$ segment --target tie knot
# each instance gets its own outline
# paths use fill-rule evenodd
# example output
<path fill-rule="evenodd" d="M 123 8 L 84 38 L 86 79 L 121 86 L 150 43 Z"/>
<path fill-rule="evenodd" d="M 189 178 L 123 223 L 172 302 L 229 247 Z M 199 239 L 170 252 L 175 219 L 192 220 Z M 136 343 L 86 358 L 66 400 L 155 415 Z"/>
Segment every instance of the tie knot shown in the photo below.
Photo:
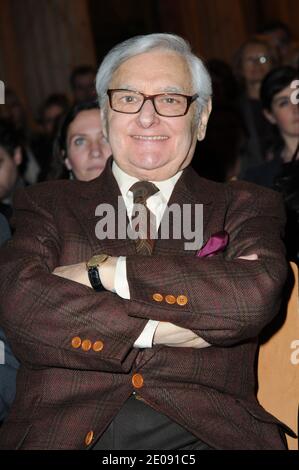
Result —
<path fill-rule="evenodd" d="M 134 184 L 130 187 L 130 191 L 132 191 L 133 192 L 134 204 L 145 204 L 146 200 L 151 196 L 158 192 L 159 190 L 153 183 L 146 181 L 139 181 Z"/>

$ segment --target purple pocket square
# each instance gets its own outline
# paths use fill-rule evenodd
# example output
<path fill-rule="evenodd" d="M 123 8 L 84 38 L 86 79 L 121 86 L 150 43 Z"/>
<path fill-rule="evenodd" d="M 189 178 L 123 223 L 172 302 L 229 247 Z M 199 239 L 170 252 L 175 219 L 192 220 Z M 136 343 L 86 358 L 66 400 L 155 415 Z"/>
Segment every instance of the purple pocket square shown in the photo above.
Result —
<path fill-rule="evenodd" d="M 202 248 L 196 253 L 196 257 L 200 257 L 201 258 L 206 257 L 210 257 L 224 250 L 228 244 L 229 238 L 228 232 L 224 231 L 219 231 L 211 236 Z"/>

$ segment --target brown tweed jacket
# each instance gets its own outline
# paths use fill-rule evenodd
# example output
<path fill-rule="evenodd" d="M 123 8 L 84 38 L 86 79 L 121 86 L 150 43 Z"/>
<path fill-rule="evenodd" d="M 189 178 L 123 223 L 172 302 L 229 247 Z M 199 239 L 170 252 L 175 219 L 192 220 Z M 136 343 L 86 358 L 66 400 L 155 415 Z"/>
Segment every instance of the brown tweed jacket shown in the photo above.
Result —
<path fill-rule="evenodd" d="M 134 389 L 131 377 L 138 372 L 145 380 L 138 393 L 155 409 L 167 415 L 211 446 L 218 449 L 283 449 L 282 425 L 258 405 L 255 396 L 255 380 L 254 367 L 257 335 L 278 311 L 287 271 L 283 244 L 280 237 L 285 220 L 279 194 L 244 182 L 218 184 L 201 178 L 190 168 L 186 169 L 176 185 L 169 203 L 202 203 L 204 208 L 204 240 L 217 231 L 226 230 L 231 238 L 226 251 L 211 258 L 195 258 L 195 251 L 184 251 L 184 240 L 157 240 L 152 256 L 137 256 L 133 240 L 98 240 L 95 235 L 95 208 L 99 203 L 108 202 L 117 207 L 117 198 L 120 193 L 109 162 L 103 174 L 92 182 L 64 181 L 44 183 L 18 191 L 15 201 L 15 235 L 13 241 L 0 251 L 0 321 L 21 364 L 17 380 L 17 394 L 9 416 L 0 431 L 0 449 L 88 449 L 103 432 Z M 127 256 L 127 273 L 132 300 L 125 300 L 110 292 L 97 293 L 88 287 L 50 274 L 55 267 L 85 261 L 98 252 Z M 148 319 L 168 321 L 192 330 L 213 345 L 204 349 L 180 348 L 161 346 L 140 350 L 132 347 Z M 184 305 L 155 302 L 152 297 L 155 292 L 186 296 L 189 301 Z M 71 341 L 75 337 L 104 342 L 103 350 L 74 348 Z M 236 258 L 253 253 L 258 253 L 259 261 L 247 261 Z M 87 446 L 85 436 L 93 430 L 94 441 Z"/>

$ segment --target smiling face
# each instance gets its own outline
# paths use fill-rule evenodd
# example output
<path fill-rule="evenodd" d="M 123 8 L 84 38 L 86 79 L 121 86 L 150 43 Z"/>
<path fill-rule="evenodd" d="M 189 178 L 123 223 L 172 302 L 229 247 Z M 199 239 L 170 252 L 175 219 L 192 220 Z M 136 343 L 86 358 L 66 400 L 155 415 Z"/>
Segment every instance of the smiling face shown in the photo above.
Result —
<path fill-rule="evenodd" d="M 89 181 L 100 175 L 104 168 L 108 157 L 111 155 L 111 149 L 103 134 L 101 117 L 99 109 L 83 110 L 74 119 L 69 126 L 67 134 L 67 157 L 65 163 L 68 169 L 72 171 L 78 180 Z"/>
<path fill-rule="evenodd" d="M 194 123 L 196 104 L 192 103 L 187 115 L 178 117 L 166 117 L 158 115 L 155 111 L 152 102 L 148 100 L 144 104 L 140 111 L 135 114 L 123 114 L 115 111 L 108 107 L 107 120 L 107 132 L 109 141 L 115 161 L 123 171 L 142 180 L 150 180 L 157 181 L 169 178 L 188 165 L 192 158 L 196 143 L 197 133 L 199 138 L 203 138 L 204 132 L 201 132 L 201 128 L 197 129 Z M 192 95 L 197 91 L 192 88 L 190 71 L 184 58 L 177 54 L 172 52 L 156 50 L 135 56 L 122 63 L 114 74 L 109 85 L 109 89 L 127 89 L 150 95 L 171 91 L 188 95 Z"/>
<path fill-rule="evenodd" d="M 299 111 L 298 104 L 292 104 L 291 97 L 294 92 L 294 88 L 288 86 L 275 95 L 272 101 L 271 108 L 271 112 L 265 111 L 265 115 L 271 123 L 277 125 L 283 137 L 299 137 Z"/>

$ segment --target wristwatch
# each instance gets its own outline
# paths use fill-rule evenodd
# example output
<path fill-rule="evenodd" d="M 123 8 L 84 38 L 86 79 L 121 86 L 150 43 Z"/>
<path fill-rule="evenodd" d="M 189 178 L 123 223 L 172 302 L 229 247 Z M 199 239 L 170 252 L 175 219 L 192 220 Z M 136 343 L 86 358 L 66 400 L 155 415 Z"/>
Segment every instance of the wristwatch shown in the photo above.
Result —
<path fill-rule="evenodd" d="M 100 254 L 98 255 L 94 255 L 86 264 L 86 266 L 88 273 L 90 283 L 94 290 L 100 292 L 100 291 L 104 291 L 106 290 L 103 285 L 101 281 L 98 268 L 111 256 L 107 254 Z"/>

